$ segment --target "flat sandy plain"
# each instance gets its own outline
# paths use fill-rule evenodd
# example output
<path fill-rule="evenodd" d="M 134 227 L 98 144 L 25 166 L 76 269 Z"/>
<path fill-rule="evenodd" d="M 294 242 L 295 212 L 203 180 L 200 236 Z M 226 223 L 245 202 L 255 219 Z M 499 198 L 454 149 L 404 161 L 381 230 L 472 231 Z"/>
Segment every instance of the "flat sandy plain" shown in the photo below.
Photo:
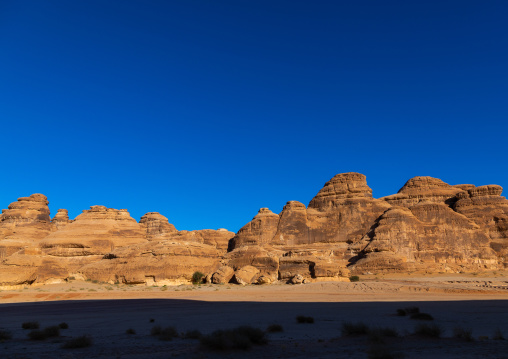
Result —
<path fill-rule="evenodd" d="M 473 275 L 395 276 L 361 276 L 361 282 L 322 282 L 299 285 L 276 284 L 267 286 L 212 285 L 161 287 L 114 285 L 81 281 L 0 291 L 0 328 L 11 331 L 14 338 L 0 342 L 0 358 L 265 358 L 369 358 L 369 350 L 377 354 L 387 349 L 393 357 L 416 358 L 508 358 L 508 340 L 495 340 L 494 333 L 499 331 L 508 339 L 508 272 L 498 272 Z M 268 343 L 245 351 L 216 352 L 201 348 L 198 340 L 177 338 L 170 341 L 161 341 L 149 334 L 153 325 L 174 326 L 180 332 L 197 329 L 206 335 L 217 329 L 228 329 L 243 325 L 265 329 L 272 324 L 280 324 L 285 330 L 280 333 L 267 333 Z M 397 338 L 384 338 L 382 344 L 375 343 L 369 336 L 343 336 L 341 330 L 344 322 L 363 322 L 371 328 L 382 327 L 394 328 L 400 334 Z M 28 330 L 22 330 L 21 324 L 27 321 L 38 321 L 42 328 L 64 322 L 68 323 L 70 329 L 62 330 L 59 338 L 42 341 L 27 340 Z M 413 335 L 415 326 L 423 323 L 439 325 L 444 331 L 440 338 L 426 338 Z M 435 317 L 433 321 L 425 322 L 395 315 L 398 308 L 415 307 Z M 78 349 L 61 349 L 62 343 L 70 338 L 87 334 L 94 339 L 91 347 Z M 453 337 L 456 327 L 471 329 L 474 341 L 470 342 Z M 298 324 L 295 318 L 299 315 L 314 317 L 314 324 Z M 127 334 L 126 329 L 133 328 L 137 334 Z"/>

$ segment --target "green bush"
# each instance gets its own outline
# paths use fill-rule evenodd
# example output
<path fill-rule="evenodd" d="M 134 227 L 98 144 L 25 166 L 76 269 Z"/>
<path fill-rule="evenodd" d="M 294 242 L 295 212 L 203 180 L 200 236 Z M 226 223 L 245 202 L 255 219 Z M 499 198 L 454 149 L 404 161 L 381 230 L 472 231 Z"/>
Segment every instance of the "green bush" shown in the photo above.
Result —
<path fill-rule="evenodd" d="M 192 278 L 191 280 L 193 284 L 199 284 L 203 282 L 205 276 L 206 275 L 198 271 L 197 271 L 193 273 Z"/>
<path fill-rule="evenodd" d="M 350 282 L 356 282 L 360 281 L 360 280 L 359 276 L 354 275 L 349 277 Z"/>
<path fill-rule="evenodd" d="M 26 322 L 22 323 L 22 329 L 39 329 L 39 322 L 35 321 L 31 321 L 33 322 Z"/>
<path fill-rule="evenodd" d="M 63 322 L 58 325 L 60 329 L 68 329 L 69 327 L 67 323 L 65 322 Z"/>
<path fill-rule="evenodd" d="M 202 347 L 205 348 L 215 350 L 224 350 L 233 349 L 248 350 L 254 345 L 259 345 L 266 344 L 267 341 L 265 337 L 265 333 L 259 329 L 247 326 L 242 326 L 237 328 L 228 330 L 218 330 L 208 335 L 202 337 L 200 341 Z"/>
<path fill-rule="evenodd" d="M 369 329 L 367 325 L 361 322 L 356 323 L 348 322 L 344 322 L 341 330 L 342 336 L 355 336 L 366 335 L 369 333 Z"/>
<path fill-rule="evenodd" d="M 421 324 L 417 326 L 416 325 L 414 334 L 420 336 L 434 338 L 438 338 L 440 337 L 442 333 L 442 328 L 437 325 Z"/>
<path fill-rule="evenodd" d="M 66 341 L 62 346 L 62 348 L 69 349 L 81 348 L 88 347 L 92 345 L 92 338 L 88 336 L 84 335 L 84 336 L 77 337 Z"/>
<path fill-rule="evenodd" d="M 300 315 L 296 317 L 296 319 L 297 323 L 302 324 L 306 323 L 310 324 L 314 323 L 314 318 L 309 316 L 306 316 Z"/>

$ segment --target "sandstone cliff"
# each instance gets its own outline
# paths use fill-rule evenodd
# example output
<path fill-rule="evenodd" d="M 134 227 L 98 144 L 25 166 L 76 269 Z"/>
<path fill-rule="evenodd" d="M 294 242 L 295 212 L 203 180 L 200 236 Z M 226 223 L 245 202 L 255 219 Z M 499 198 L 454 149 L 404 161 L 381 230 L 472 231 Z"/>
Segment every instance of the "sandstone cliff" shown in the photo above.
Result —
<path fill-rule="evenodd" d="M 497 185 L 477 186 L 470 184 L 450 185 L 433 177 L 414 177 L 407 181 L 397 194 L 375 199 L 364 175 L 357 173 L 343 173 L 335 176 L 316 194 L 307 207 L 299 201 L 288 201 L 279 215 L 262 207 L 255 217 L 235 234 L 224 229 L 212 230 L 178 231 L 163 215 L 156 212 L 148 212 L 137 222 L 126 211 L 95 205 L 70 221 L 67 210 L 60 209 L 51 220 L 46 196 L 39 194 L 23 197 L 12 203 L 0 214 L 0 287 L 60 281 L 70 276 L 112 282 L 156 284 L 172 284 L 188 282 L 195 271 L 203 272 L 211 283 L 266 284 L 281 280 L 290 283 L 326 280 L 347 280 L 350 273 L 419 271 L 424 273 L 477 271 L 508 267 L 508 200 L 501 196 L 503 188 Z"/>

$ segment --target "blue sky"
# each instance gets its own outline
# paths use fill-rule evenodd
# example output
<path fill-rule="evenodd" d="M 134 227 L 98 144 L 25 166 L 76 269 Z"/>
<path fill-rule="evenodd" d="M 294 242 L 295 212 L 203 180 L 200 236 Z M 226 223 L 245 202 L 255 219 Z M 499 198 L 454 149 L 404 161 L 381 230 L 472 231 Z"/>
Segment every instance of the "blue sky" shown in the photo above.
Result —
<path fill-rule="evenodd" d="M 93 204 L 126 209 L 138 220 L 145 212 L 158 211 L 179 229 L 227 228 L 235 232 L 265 206 L 278 213 L 289 199 L 308 203 L 326 181 L 338 173 L 354 171 L 365 174 L 376 198 L 394 193 L 410 178 L 419 175 L 435 176 L 449 183 L 497 184 L 508 187 L 506 136 L 508 113 L 508 1 L 171 1 L 37 1 L 9 0 L 0 2 L 0 140 L 1 148 L 0 207 L 5 208 L 18 197 L 40 192 L 48 196 L 53 216 L 58 208 L 67 208 L 72 219 Z"/>

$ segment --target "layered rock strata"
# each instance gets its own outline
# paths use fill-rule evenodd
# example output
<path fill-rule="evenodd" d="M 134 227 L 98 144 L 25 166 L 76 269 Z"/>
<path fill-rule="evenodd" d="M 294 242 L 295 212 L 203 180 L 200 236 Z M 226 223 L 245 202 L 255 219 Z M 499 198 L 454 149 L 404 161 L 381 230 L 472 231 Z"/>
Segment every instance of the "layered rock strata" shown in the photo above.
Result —
<path fill-rule="evenodd" d="M 210 283 L 267 284 L 279 281 L 294 283 L 327 280 L 347 280 L 351 273 L 416 271 L 426 273 L 480 271 L 508 267 L 508 202 L 502 195 L 502 187 L 496 185 L 476 186 L 470 184 L 450 185 L 433 177 L 415 177 L 407 181 L 397 194 L 375 199 L 364 175 L 357 173 L 344 173 L 333 176 L 307 205 L 297 201 L 288 201 L 279 215 L 262 207 L 256 216 L 235 234 L 224 229 L 212 230 L 178 231 L 163 215 L 156 212 L 146 213 L 138 223 L 127 212 L 95 205 L 70 221 L 67 210 L 60 209 L 51 221 L 47 198 L 40 194 L 23 197 L 12 203 L 0 214 L 0 286 L 22 285 L 60 281 L 69 276 L 108 282 L 159 284 L 188 283 L 195 271 L 203 272 Z"/>

